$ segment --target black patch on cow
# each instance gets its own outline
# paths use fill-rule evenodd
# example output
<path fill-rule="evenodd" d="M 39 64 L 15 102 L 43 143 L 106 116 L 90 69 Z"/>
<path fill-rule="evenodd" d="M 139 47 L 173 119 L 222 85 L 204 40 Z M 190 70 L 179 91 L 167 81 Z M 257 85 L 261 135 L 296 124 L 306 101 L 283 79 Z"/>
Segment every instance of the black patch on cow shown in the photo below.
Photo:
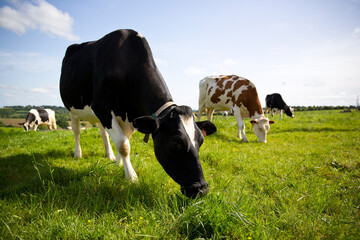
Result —
<path fill-rule="evenodd" d="M 269 108 L 275 108 L 284 110 L 286 104 L 282 98 L 282 96 L 278 93 L 273 93 L 275 94 L 271 94 L 267 95 L 265 100 L 266 102 L 266 106 Z"/>
<path fill-rule="evenodd" d="M 36 118 L 34 114 L 30 112 L 29 112 L 26 118 L 26 122 L 30 123 L 34 122 Z"/>
<path fill-rule="evenodd" d="M 48 112 L 44 109 L 39 109 L 37 110 L 38 112 L 42 123 L 43 122 L 48 122 L 49 120 L 49 116 Z"/>
<path fill-rule="evenodd" d="M 105 128 L 111 128 L 111 112 L 120 117 L 125 121 L 126 116 L 131 123 L 136 118 L 141 116 L 150 115 L 162 106 L 166 102 L 173 100 L 164 81 L 159 71 L 156 66 L 149 46 L 145 38 L 139 36 L 137 32 L 132 30 L 117 30 L 96 41 L 72 45 L 67 50 L 63 62 L 60 83 L 60 89 L 61 97 L 65 106 L 69 111 L 72 106 L 76 109 L 83 109 L 86 105 L 90 106 Z"/>

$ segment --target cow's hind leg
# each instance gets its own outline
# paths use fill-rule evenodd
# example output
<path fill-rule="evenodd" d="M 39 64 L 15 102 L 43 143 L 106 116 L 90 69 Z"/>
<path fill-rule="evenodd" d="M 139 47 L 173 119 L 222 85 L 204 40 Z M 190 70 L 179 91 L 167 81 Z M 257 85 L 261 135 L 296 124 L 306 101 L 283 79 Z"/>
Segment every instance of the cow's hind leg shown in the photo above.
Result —
<path fill-rule="evenodd" d="M 112 161 L 116 160 L 109 140 L 109 136 L 108 134 L 103 127 L 101 123 L 99 124 L 100 134 L 103 140 L 105 146 L 106 156 L 108 158 Z"/>
<path fill-rule="evenodd" d="M 74 157 L 76 158 L 80 158 L 82 157 L 82 153 L 80 145 L 80 121 L 79 119 L 75 117 L 70 113 L 70 116 L 72 124 L 72 129 L 74 134 L 75 140 L 75 144 Z"/>
<path fill-rule="evenodd" d="M 52 123 L 53 125 L 53 129 L 56 130 L 57 130 L 57 126 L 55 118 Z"/>
<path fill-rule="evenodd" d="M 133 168 L 131 163 L 130 160 L 130 145 L 129 138 L 125 135 L 123 130 L 120 126 L 114 114 L 112 114 L 112 117 L 111 128 L 106 130 L 110 136 L 116 147 L 118 153 L 124 165 L 125 175 L 126 179 L 132 182 L 136 181 L 137 179 L 137 175 Z"/>

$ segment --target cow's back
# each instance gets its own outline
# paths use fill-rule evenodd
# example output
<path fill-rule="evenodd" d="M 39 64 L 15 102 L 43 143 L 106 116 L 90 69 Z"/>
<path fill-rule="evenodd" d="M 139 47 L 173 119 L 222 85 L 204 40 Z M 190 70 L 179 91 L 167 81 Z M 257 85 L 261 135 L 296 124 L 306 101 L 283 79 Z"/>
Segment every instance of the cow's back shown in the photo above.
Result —
<path fill-rule="evenodd" d="M 62 100 L 66 108 L 70 111 L 70 107 L 82 108 L 86 105 L 90 105 L 92 100 L 93 86 L 92 81 L 93 75 L 93 65 L 92 61 L 91 54 L 93 50 L 93 42 L 87 42 L 82 44 L 74 44 L 68 47 L 64 58 L 62 63 L 62 67 L 60 81 L 60 92 Z"/>
<path fill-rule="evenodd" d="M 278 93 L 274 93 L 266 96 L 265 100 L 266 104 L 266 107 L 271 108 L 276 108 L 283 109 L 286 104 L 282 98 L 282 96 Z"/>
<path fill-rule="evenodd" d="M 219 80 L 220 76 L 208 76 L 201 80 L 199 84 L 199 88 L 200 92 L 199 103 L 201 100 L 204 104 L 205 108 L 210 108 L 218 110 L 228 110 L 232 108 L 232 102 L 228 100 L 225 94 L 226 92 L 225 86 L 219 84 Z"/>
<path fill-rule="evenodd" d="M 73 45 L 68 48 L 64 58 L 60 83 L 60 90 L 62 99 L 66 108 L 69 110 L 73 107 L 75 109 L 84 109 L 88 105 L 98 118 L 107 119 L 102 125 L 109 126 L 112 112 L 125 121 L 126 117 L 130 122 L 137 117 L 150 114 L 153 108 L 159 108 L 163 102 L 170 101 L 172 98 L 166 84 L 156 66 L 149 46 L 145 38 L 137 32 L 132 30 L 117 30 L 96 41 L 83 43 L 78 45 Z"/>

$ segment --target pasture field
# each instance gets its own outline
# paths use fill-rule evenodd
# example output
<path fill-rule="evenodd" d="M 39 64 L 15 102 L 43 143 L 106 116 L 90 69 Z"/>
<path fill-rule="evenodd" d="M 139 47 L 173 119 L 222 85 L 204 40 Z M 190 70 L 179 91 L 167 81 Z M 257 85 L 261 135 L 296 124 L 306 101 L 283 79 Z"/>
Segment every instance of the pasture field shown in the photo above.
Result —
<path fill-rule="evenodd" d="M 245 124 L 249 143 L 242 143 L 236 136 L 236 123 L 234 117 L 215 116 L 214 120 L 219 132 L 207 137 L 199 152 L 205 177 L 210 186 L 209 194 L 202 198 L 189 199 L 181 195 L 178 185 L 164 172 L 154 155 L 152 141 L 146 144 L 142 140 L 144 135 L 136 132 L 131 139 L 131 160 L 139 178 L 138 183 L 128 183 L 124 177 L 124 169 L 108 161 L 98 129 L 93 128 L 82 131 L 81 142 L 83 153 L 83 159 L 73 159 L 74 138 L 71 131 L 24 131 L 18 128 L 0 128 L 0 238 L 5 239 L 360 239 L 360 112 L 342 113 L 334 111 L 318 111 L 296 112 L 294 120 L 285 116 L 281 119 L 276 115 L 267 138 L 268 144 L 258 143 L 248 119 Z"/>

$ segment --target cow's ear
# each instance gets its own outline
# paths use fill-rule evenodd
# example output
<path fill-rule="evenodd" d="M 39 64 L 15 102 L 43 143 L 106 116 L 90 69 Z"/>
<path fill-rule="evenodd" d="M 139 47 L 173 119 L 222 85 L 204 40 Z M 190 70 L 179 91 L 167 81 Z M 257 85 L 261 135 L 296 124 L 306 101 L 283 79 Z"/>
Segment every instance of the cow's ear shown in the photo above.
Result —
<path fill-rule="evenodd" d="M 269 123 L 270 125 L 275 123 L 275 121 L 271 120 L 269 120 Z"/>
<path fill-rule="evenodd" d="M 258 123 L 257 119 L 254 119 L 249 122 L 252 124 L 253 127 L 256 123 Z"/>
<path fill-rule="evenodd" d="M 143 117 L 139 117 L 134 120 L 133 125 L 139 132 L 146 134 L 150 134 L 155 132 L 159 127 L 159 120 L 156 118 L 152 116 L 141 116 Z"/>
<path fill-rule="evenodd" d="M 216 132 L 217 131 L 217 127 L 212 122 L 208 121 L 199 121 L 201 122 L 196 122 L 197 126 L 199 127 L 202 132 L 204 136 L 204 137 L 208 135 L 210 135 Z"/>

